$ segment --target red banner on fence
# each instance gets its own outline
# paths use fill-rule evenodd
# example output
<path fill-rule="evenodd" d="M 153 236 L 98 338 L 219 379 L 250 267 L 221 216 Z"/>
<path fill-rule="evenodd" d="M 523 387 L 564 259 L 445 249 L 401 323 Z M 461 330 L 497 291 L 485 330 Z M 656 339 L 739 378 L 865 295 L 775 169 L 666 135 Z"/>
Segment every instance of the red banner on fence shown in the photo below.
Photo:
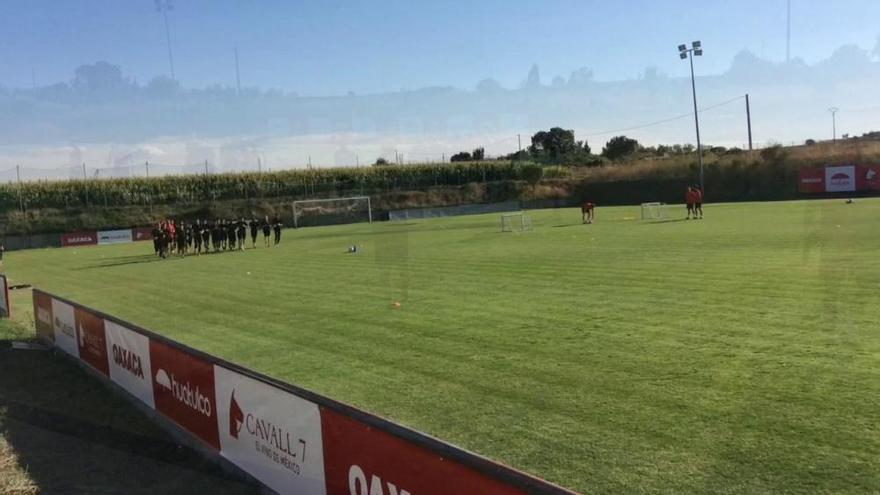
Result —
<path fill-rule="evenodd" d="M 464 493 L 510 495 L 527 493 L 522 490 L 482 474 L 448 458 L 361 422 L 322 407 L 321 418 L 323 435 L 324 467 L 328 495 L 407 493 L 422 495 L 440 495 Z"/>
<path fill-rule="evenodd" d="M 140 227 L 133 229 L 133 241 L 139 241 L 152 240 L 152 227 Z"/>
<path fill-rule="evenodd" d="M 98 239 L 97 232 L 79 232 L 75 233 L 61 234 L 61 242 L 64 247 L 72 246 L 95 245 L 98 243 Z"/>
<path fill-rule="evenodd" d="M 79 355 L 81 359 L 109 378 L 109 367 L 104 322 L 103 318 L 98 317 L 91 313 L 78 307 L 74 307 L 74 316 L 76 324 L 78 340 Z"/>
<path fill-rule="evenodd" d="M 182 427 L 218 450 L 220 449 L 215 388 L 214 369 L 212 364 L 195 357 L 188 353 L 150 338 L 150 358 L 153 376 L 153 388 L 155 408 Z"/>
<path fill-rule="evenodd" d="M 856 186 L 858 190 L 880 190 L 880 166 L 859 166 L 857 169 Z"/>
<path fill-rule="evenodd" d="M 825 171 L 822 167 L 818 169 L 801 169 L 799 179 L 799 191 L 803 193 L 821 193 L 825 192 Z"/>
<path fill-rule="evenodd" d="M 52 307 L 52 298 L 42 293 L 33 292 L 33 304 L 35 320 L 35 329 L 37 337 L 45 341 L 54 343 L 54 333 Z"/>

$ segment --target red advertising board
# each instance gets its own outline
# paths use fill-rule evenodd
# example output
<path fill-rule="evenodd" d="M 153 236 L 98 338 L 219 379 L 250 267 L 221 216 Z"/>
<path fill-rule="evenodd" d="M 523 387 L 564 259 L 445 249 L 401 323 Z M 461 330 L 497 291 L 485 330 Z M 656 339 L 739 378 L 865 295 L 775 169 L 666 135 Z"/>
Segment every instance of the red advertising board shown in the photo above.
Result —
<path fill-rule="evenodd" d="M 856 186 L 858 190 L 880 190 L 880 165 L 876 165 L 872 166 L 861 166 L 857 167 L 857 171 Z"/>
<path fill-rule="evenodd" d="M 150 338 L 149 346 L 155 408 L 180 426 L 216 449 L 220 449 L 215 389 L 214 368 L 212 364 L 193 356 L 188 353 Z"/>
<path fill-rule="evenodd" d="M 152 240 L 152 229 L 149 227 L 141 227 L 133 229 L 133 236 L 132 234 L 133 241 L 139 241 Z"/>
<path fill-rule="evenodd" d="M 36 336 L 41 339 L 48 342 L 54 342 L 53 314 L 52 309 L 51 297 L 45 294 L 34 291 L 33 294 L 33 304 L 35 320 L 35 326 Z"/>
<path fill-rule="evenodd" d="M 825 193 L 825 172 L 824 168 L 805 168 L 800 170 L 799 179 L 799 191 L 803 193 Z"/>
<path fill-rule="evenodd" d="M 494 495 L 523 494 L 527 492 L 483 474 L 422 447 L 326 408 L 321 407 L 325 475 L 328 495 L 361 495 L 403 493 L 422 495 L 471 494 Z"/>
<path fill-rule="evenodd" d="M 109 378 L 109 366 L 104 321 L 103 319 L 79 307 L 75 307 L 74 311 L 77 333 L 77 340 L 79 351 L 79 355 L 81 359 Z"/>
<path fill-rule="evenodd" d="M 61 239 L 62 246 L 66 247 L 71 246 L 96 245 L 98 242 L 97 232 L 82 232 L 62 234 Z"/>

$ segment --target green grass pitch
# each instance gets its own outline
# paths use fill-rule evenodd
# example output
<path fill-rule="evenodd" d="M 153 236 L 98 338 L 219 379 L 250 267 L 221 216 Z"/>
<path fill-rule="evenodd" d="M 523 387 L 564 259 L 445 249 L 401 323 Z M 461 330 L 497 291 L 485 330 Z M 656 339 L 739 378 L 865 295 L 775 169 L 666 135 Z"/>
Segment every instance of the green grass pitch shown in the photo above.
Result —
<path fill-rule="evenodd" d="M 152 256 L 150 244 L 9 252 L 5 264 L 13 283 L 29 283 L 139 324 L 216 355 L 366 409 L 584 493 L 880 493 L 880 200 L 824 201 L 709 205 L 703 221 L 640 222 L 638 207 L 599 208 L 595 225 L 580 225 L 579 210 L 529 211 L 535 230 L 525 233 L 500 233 L 499 215 L 285 230 L 281 247 L 161 261 Z M 29 312 L 29 301 L 17 295 L 14 308 Z M 345 254 L 352 243 L 363 248 L 359 254 Z M 670 213 L 683 218 L 682 207 Z"/>

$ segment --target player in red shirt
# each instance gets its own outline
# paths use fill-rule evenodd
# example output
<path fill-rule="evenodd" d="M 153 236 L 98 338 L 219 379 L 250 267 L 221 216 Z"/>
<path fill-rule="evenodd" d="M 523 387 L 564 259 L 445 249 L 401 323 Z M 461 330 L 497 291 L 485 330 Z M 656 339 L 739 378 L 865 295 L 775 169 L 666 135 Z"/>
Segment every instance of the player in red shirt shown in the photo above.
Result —
<path fill-rule="evenodd" d="M 692 214 L 696 220 L 696 215 L 694 207 L 695 199 L 696 199 L 694 189 L 693 187 L 689 186 L 687 189 L 685 197 L 687 210 L 687 219 L 690 219 Z"/>
<path fill-rule="evenodd" d="M 702 190 L 695 186 L 693 187 L 694 201 L 694 218 L 703 219 L 703 214 L 702 209 L 703 195 Z"/>
<path fill-rule="evenodd" d="M 591 202 L 587 202 L 583 203 L 581 208 L 583 221 L 584 224 L 593 223 L 594 217 L 594 209 L 595 205 Z"/>

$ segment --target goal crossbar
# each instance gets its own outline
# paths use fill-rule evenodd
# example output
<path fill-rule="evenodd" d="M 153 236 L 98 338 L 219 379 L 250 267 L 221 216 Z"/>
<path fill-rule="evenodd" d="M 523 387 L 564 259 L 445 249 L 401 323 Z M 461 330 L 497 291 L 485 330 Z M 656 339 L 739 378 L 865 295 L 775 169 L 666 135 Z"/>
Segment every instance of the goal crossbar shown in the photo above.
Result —
<path fill-rule="evenodd" d="M 353 197 L 331 198 L 322 199 L 300 200 L 295 201 L 292 203 L 293 211 L 294 227 L 299 228 L 299 205 L 312 204 L 332 203 L 348 201 L 366 201 L 368 222 L 372 224 L 372 214 L 371 201 L 369 196 L 357 196 Z"/>

